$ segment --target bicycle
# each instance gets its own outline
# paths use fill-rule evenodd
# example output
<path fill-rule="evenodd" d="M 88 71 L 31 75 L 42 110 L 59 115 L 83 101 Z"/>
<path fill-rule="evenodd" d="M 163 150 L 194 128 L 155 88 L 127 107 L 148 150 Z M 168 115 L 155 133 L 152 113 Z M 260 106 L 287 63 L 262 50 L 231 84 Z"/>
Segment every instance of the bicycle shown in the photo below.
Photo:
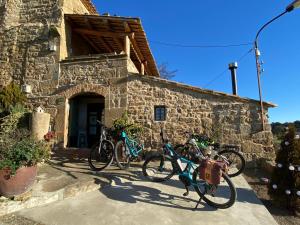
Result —
<path fill-rule="evenodd" d="M 189 188 L 191 185 L 200 197 L 195 209 L 197 209 L 202 199 L 208 204 L 213 207 L 223 209 L 231 207 L 235 202 L 237 194 L 236 190 L 234 185 L 228 176 L 223 170 L 221 173 L 222 181 L 219 185 L 215 184 L 211 184 L 204 180 L 200 178 L 199 174 L 200 172 L 198 167 L 199 165 L 188 159 L 179 155 L 168 142 L 169 141 L 165 139 L 162 130 L 161 136 L 163 143 L 163 154 L 159 153 L 151 154 L 146 160 L 143 165 L 143 174 L 150 180 L 156 182 L 162 182 L 171 179 L 171 177 L 178 173 L 179 177 L 179 180 L 185 185 L 186 191 L 183 195 L 186 196 L 189 194 Z M 225 188 L 229 192 L 224 194 Z M 224 202 L 217 202 L 222 201 Z"/>
<path fill-rule="evenodd" d="M 197 159 L 200 157 L 204 158 L 208 156 L 214 160 L 223 161 L 227 164 L 228 168 L 227 176 L 234 177 L 240 175 L 244 171 L 245 167 L 246 161 L 240 150 L 238 146 L 234 145 L 225 145 L 221 146 L 219 143 L 215 143 L 210 139 L 207 136 L 191 134 L 187 132 L 188 138 L 187 142 L 183 145 L 177 145 L 174 147 L 175 151 L 197 163 Z"/>
<path fill-rule="evenodd" d="M 140 153 L 143 151 L 144 147 L 143 145 L 139 143 L 136 139 L 130 138 L 128 136 L 125 129 L 134 125 L 129 125 L 122 128 L 121 127 L 120 136 L 121 140 L 117 142 L 114 152 L 116 162 L 119 168 L 125 170 L 129 168 L 131 160 L 132 161 L 138 158 Z"/>
<path fill-rule="evenodd" d="M 109 129 L 103 125 L 100 121 L 97 121 L 100 126 L 100 132 L 99 141 L 91 147 L 91 150 L 89 156 L 88 161 L 90 168 L 94 171 L 100 171 L 111 165 L 112 161 L 113 161 L 114 149 L 114 144 L 109 139 Z"/>

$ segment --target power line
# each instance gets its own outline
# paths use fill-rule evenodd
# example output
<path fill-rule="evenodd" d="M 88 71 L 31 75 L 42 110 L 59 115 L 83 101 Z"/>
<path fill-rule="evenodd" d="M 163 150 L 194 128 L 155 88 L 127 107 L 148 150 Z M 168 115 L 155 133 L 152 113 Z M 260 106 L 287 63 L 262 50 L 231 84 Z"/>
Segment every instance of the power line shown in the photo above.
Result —
<path fill-rule="evenodd" d="M 189 48 L 225 48 L 234 47 L 249 46 L 254 44 L 249 42 L 247 43 L 231 44 L 213 45 L 190 45 L 175 43 L 170 43 L 158 41 L 154 41 L 150 40 L 149 42 L 155 44 L 167 46 L 172 47 Z"/>
<path fill-rule="evenodd" d="M 226 69 L 216 76 L 210 81 L 205 85 L 204 84 L 203 88 L 207 88 L 209 86 L 224 75 L 228 70 L 227 67 Z M 253 48 L 250 49 L 246 51 L 248 52 L 246 52 L 240 57 L 239 58 L 237 61 L 239 63 L 243 61 L 246 57 L 247 56 L 253 51 Z"/>

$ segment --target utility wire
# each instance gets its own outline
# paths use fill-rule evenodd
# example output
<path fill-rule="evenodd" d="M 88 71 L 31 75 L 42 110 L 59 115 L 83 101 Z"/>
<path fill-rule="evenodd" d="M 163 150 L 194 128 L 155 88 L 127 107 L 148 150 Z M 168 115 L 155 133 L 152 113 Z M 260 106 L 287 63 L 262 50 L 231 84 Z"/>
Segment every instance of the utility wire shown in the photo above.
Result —
<path fill-rule="evenodd" d="M 249 46 L 254 44 L 249 42 L 247 43 L 232 44 L 214 45 L 188 45 L 176 43 L 171 43 L 156 41 L 151 41 L 151 40 L 148 42 L 155 44 L 167 46 L 172 47 L 189 48 L 227 48 L 232 47 Z"/>
<path fill-rule="evenodd" d="M 223 76 L 228 70 L 227 67 L 226 69 L 216 76 L 210 81 L 205 85 L 204 84 L 203 88 L 206 88 L 212 84 L 217 80 Z M 247 56 L 253 51 L 253 48 L 249 49 L 251 50 L 247 50 L 247 52 L 242 55 L 238 60 L 237 62 L 239 63 L 243 61 L 246 57 Z"/>

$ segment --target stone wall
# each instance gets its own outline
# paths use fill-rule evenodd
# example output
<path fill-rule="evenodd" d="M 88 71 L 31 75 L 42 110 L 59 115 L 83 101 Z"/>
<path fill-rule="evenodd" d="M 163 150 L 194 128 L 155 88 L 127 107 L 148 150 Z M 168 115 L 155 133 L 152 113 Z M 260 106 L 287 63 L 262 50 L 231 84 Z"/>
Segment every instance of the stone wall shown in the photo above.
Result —
<path fill-rule="evenodd" d="M 69 31 L 67 26 L 63 18 L 64 13 L 71 13 L 88 14 L 88 11 L 80 0 L 33 0 L 29 1 L 21 0 L 4 0 L 0 2 L 0 86 L 6 85 L 12 80 L 20 84 L 30 84 L 33 88 L 33 93 L 31 97 L 43 96 L 47 96 L 56 90 L 58 84 L 59 64 L 59 60 L 68 57 L 67 44 L 68 40 L 67 35 Z M 57 47 L 57 51 L 50 51 L 50 42 L 54 42 Z M 57 32 L 58 36 L 52 37 L 53 31 Z"/>
<path fill-rule="evenodd" d="M 66 144 L 68 129 L 67 124 L 68 126 L 69 101 L 71 98 L 84 93 L 93 93 L 103 96 L 105 99 L 104 121 L 107 126 L 112 126 L 113 120 L 119 118 L 126 109 L 127 105 L 127 85 L 126 78 L 128 74 L 127 68 L 128 64 L 127 55 L 93 55 L 95 56 L 75 57 L 71 59 L 62 61 L 60 64 L 60 71 L 59 84 L 56 92 L 52 95 L 43 99 L 46 110 L 51 114 L 53 119 L 52 123 L 55 128 L 55 130 L 59 135 L 59 140 Z M 38 99 L 34 99 L 34 103 L 38 103 Z"/>
<path fill-rule="evenodd" d="M 183 143 L 186 139 L 184 133 L 188 131 L 207 134 L 222 143 L 240 145 L 248 160 L 252 160 L 262 157 L 273 157 L 273 151 L 272 134 L 269 126 L 267 131 L 261 132 L 261 124 L 259 107 L 259 103 L 253 100 L 249 100 L 210 91 L 203 91 L 180 84 L 160 79 L 147 77 L 138 75 L 130 75 L 128 83 L 128 112 L 131 119 L 141 124 L 145 127 L 144 139 L 146 147 L 153 146 L 161 147 L 160 132 L 160 127 L 163 126 L 169 139 L 174 143 Z M 159 106 L 164 104 L 167 108 L 167 120 L 163 122 L 154 121 L 154 106 Z"/>
<path fill-rule="evenodd" d="M 50 27 L 59 25 L 62 17 L 60 7 L 57 1 L 42 0 L 34 1 L 15 0 L 13 1 L 5 1 L 1 10 L 5 11 L 0 13 L 4 13 L 4 17 L 2 31 L 0 46 L 1 50 L 1 62 L 0 66 L 1 76 L 1 85 L 6 85 L 11 79 L 20 84 L 30 84 L 33 88 L 33 95 L 38 96 L 49 94 L 49 86 L 53 89 L 56 85 L 55 77 L 57 76 L 58 68 L 58 51 L 52 53 L 49 49 L 49 39 Z"/>

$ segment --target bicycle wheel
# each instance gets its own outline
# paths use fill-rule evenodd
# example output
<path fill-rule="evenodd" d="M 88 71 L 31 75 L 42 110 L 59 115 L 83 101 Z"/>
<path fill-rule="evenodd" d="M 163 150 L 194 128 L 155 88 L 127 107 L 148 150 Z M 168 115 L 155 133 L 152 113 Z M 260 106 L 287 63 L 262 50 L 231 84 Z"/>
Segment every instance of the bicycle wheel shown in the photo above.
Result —
<path fill-rule="evenodd" d="M 129 150 L 124 141 L 120 141 L 116 144 L 115 149 L 115 156 L 116 162 L 119 168 L 125 170 L 129 168 L 130 164 L 130 155 Z"/>
<path fill-rule="evenodd" d="M 215 160 L 219 160 L 224 161 L 228 164 L 228 171 L 227 175 L 230 177 L 234 177 L 239 175 L 240 174 L 244 171 L 246 162 L 245 159 L 242 154 L 234 150 L 227 149 L 229 150 L 223 150 L 219 152 L 218 153 L 214 158 Z"/>
<path fill-rule="evenodd" d="M 175 173 L 171 160 L 171 159 L 166 156 L 159 154 L 154 154 L 150 156 L 149 156 L 144 163 L 142 168 L 144 176 L 145 176 L 150 180 L 156 182 L 162 182 L 170 179 Z"/>
<path fill-rule="evenodd" d="M 95 171 L 100 171 L 104 169 L 110 165 L 112 163 L 113 159 L 113 152 L 114 148 L 112 143 L 106 140 L 103 140 L 101 146 L 101 148 L 99 148 L 99 143 L 96 144 L 92 146 L 88 160 L 90 168 Z"/>
<path fill-rule="evenodd" d="M 193 176 L 194 188 L 195 190 L 202 199 L 208 204 L 213 207 L 221 209 L 225 209 L 231 207 L 235 202 L 237 195 L 234 185 L 228 176 L 224 173 L 222 173 L 221 183 L 218 185 L 211 185 L 206 182 L 199 177 L 199 170 L 198 168 L 194 170 Z"/>

